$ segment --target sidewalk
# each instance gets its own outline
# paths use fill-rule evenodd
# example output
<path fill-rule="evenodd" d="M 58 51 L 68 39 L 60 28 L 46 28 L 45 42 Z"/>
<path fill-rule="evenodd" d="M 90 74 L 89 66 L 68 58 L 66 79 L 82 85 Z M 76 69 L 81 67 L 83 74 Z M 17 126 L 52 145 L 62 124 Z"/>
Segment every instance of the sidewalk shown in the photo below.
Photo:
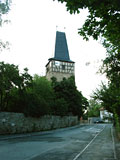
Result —
<path fill-rule="evenodd" d="M 120 138 L 119 140 L 116 132 L 114 127 L 114 136 L 115 144 L 115 148 L 116 152 L 117 160 L 120 160 Z"/>

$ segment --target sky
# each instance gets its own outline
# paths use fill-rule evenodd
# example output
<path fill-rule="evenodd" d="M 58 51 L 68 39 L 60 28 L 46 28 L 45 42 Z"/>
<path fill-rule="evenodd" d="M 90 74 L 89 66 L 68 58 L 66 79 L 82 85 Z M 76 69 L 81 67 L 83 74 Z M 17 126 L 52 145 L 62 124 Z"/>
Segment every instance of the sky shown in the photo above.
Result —
<path fill-rule="evenodd" d="M 11 21 L 9 24 L 3 26 L 0 30 L 1 39 L 10 42 L 10 50 L 5 50 L 0 53 L 0 61 L 3 61 L 7 63 L 12 63 L 19 66 L 20 71 L 22 72 L 23 68 L 27 67 L 31 75 L 37 74 L 41 76 L 45 76 L 45 66 L 50 58 L 54 56 L 55 42 L 56 31 L 61 31 L 66 33 L 67 42 L 69 51 L 70 59 L 75 62 L 75 76 L 77 89 L 82 92 L 85 97 L 89 98 L 93 91 L 98 88 L 102 81 L 106 81 L 103 75 L 96 74 L 101 64 L 101 60 L 105 58 L 106 54 L 106 50 L 102 46 L 99 41 L 96 41 L 91 38 L 86 42 L 78 33 L 78 29 L 82 27 L 88 14 L 88 10 L 82 10 L 80 14 L 71 15 L 66 10 L 65 4 L 58 3 L 57 1 L 49 0 L 41 0 L 43 1 L 37 0 L 12 0 L 11 12 L 5 17 Z"/>

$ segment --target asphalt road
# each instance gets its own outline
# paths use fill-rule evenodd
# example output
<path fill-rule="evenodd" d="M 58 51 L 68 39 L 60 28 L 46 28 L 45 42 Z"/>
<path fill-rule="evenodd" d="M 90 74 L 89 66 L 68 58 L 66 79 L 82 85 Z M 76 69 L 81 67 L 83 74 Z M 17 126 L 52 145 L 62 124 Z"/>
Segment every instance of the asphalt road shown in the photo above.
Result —
<path fill-rule="evenodd" d="M 0 138 L 0 160 L 115 160 L 116 156 L 113 133 L 112 124 L 93 124 L 95 125 L 90 125 L 73 127 L 65 129 L 61 129 L 53 131 L 45 132 L 38 134 L 35 135 L 15 138 L 3 137 L 5 138 Z"/>

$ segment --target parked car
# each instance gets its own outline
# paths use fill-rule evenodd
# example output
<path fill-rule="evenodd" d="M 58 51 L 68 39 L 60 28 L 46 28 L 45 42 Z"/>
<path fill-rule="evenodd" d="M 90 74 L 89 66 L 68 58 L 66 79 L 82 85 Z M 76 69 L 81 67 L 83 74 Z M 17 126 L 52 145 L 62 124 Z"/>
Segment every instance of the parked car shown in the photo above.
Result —
<path fill-rule="evenodd" d="M 93 123 L 105 123 L 101 120 L 98 120 Z"/>

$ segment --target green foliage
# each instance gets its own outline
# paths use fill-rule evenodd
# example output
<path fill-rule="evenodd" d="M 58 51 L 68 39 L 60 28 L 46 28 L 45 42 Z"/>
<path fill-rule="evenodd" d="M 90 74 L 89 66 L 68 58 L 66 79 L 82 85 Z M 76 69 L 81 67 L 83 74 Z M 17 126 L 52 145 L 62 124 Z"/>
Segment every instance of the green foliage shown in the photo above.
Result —
<path fill-rule="evenodd" d="M 32 90 L 33 88 L 33 93 L 37 95 L 35 96 L 39 95 L 37 96 L 41 95 L 41 97 L 43 97 L 49 104 L 49 102 L 53 97 L 54 96 L 53 89 L 51 85 L 51 82 L 46 79 L 46 77 L 41 77 L 37 75 L 35 75 L 33 79 L 33 83 Z"/>
<path fill-rule="evenodd" d="M 22 99 L 24 98 L 23 94 L 28 86 L 31 84 L 32 78 L 28 73 L 27 71 L 29 70 L 25 69 L 24 68 L 24 73 L 20 74 L 19 71 L 18 66 L 16 66 L 13 64 L 5 64 L 4 62 L 0 62 L 0 111 L 5 111 L 10 110 L 10 107 L 13 102 L 14 103 L 14 107 L 19 108 L 15 105 L 20 103 L 17 100 L 21 98 Z M 11 99 L 13 99 L 12 103 L 11 101 Z M 23 99 L 22 101 L 24 101 Z"/>
<path fill-rule="evenodd" d="M 79 34 L 83 36 L 84 39 L 88 40 L 90 35 L 91 36 L 97 40 L 99 36 L 101 36 L 105 38 L 103 39 L 108 41 L 106 42 L 110 42 L 112 45 L 116 46 L 120 46 L 120 40 L 119 42 L 120 36 L 120 28 L 119 30 L 120 22 L 120 1 L 118 0 L 99 0 L 101 1 L 95 0 L 71 0 L 73 1 L 65 0 L 57 0 L 63 3 L 64 2 L 66 2 L 66 5 L 67 9 L 71 14 L 76 13 L 80 13 L 80 9 L 88 9 L 89 14 L 83 26 L 79 30 Z"/>
<path fill-rule="evenodd" d="M 22 112 L 23 111 L 23 107 L 22 109 L 23 105 L 22 103 L 21 105 L 21 100 L 23 97 L 22 95 L 22 98 L 20 97 L 19 90 L 18 88 L 13 87 L 9 93 L 7 97 L 8 99 L 8 101 L 7 99 L 8 103 L 5 109 L 5 111 L 12 112 Z"/>
<path fill-rule="evenodd" d="M 88 116 L 89 117 L 99 117 L 100 116 L 100 112 L 101 104 L 96 101 L 93 99 L 92 98 L 89 102 L 88 114 L 87 112 Z"/>
<path fill-rule="evenodd" d="M 8 13 L 10 9 L 11 0 L 3 0 L 1 1 L 0 2 L 0 26 L 2 26 L 2 24 L 8 22 L 6 23 L 10 22 L 8 20 L 4 20 L 3 17 L 3 15 Z M 2 51 L 2 49 L 9 48 L 9 42 L 3 42 L 0 38 L 0 51 Z"/>
<path fill-rule="evenodd" d="M 68 115 L 68 105 L 64 98 L 58 98 L 60 99 L 55 99 L 53 107 L 53 114 L 56 115 L 63 116 Z"/>
<path fill-rule="evenodd" d="M 67 79 L 64 78 L 61 82 L 57 82 L 55 78 L 53 76 L 52 81 L 52 83 L 54 90 L 56 98 L 57 99 L 62 99 L 60 98 L 64 99 L 68 106 L 68 114 L 76 115 L 80 117 L 81 116 L 83 115 L 84 110 L 88 104 L 87 99 L 84 97 L 83 97 L 82 93 L 78 91 L 75 85 L 75 82 L 74 77 L 71 77 Z"/>
<path fill-rule="evenodd" d="M 26 106 L 24 109 L 24 113 L 26 117 L 27 116 L 36 117 L 37 118 L 42 116 L 45 115 L 49 114 L 49 109 L 50 109 L 48 104 L 43 97 L 39 96 L 35 96 L 37 95 L 30 93 L 32 94 L 28 94 L 27 96 L 26 103 L 27 101 Z"/>
<path fill-rule="evenodd" d="M 108 49 L 108 54 L 106 58 L 103 62 L 103 66 L 102 66 L 100 71 L 105 74 L 108 79 L 108 85 L 106 85 L 102 84 L 100 89 L 97 89 L 95 93 L 94 92 L 94 97 L 100 100 L 101 100 L 103 106 L 109 111 L 115 114 L 120 115 L 120 54 L 115 51 L 113 46 L 111 49 Z"/>
<path fill-rule="evenodd" d="M 8 64 L 4 64 L 4 62 L 0 62 L 0 110 L 3 110 L 7 107 L 5 106 L 9 103 L 7 102 L 8 100 L 8 95 L 13 87 L 15 86 L 17 87 L 19 83 L 19 71 L 17 66 Z"/>
<path fill-rule="evenodd" d="M 117 129 L 120 131 L 120 89 L 117 84 L 113 82 L 109 82 L 108 86 L 107 86 L 103 84 L 102 85 L 100 89 L 99 90 L 97 89 L 95 93 L 94 91 L 94 98 L 99 100 L 101 101 L 101 105 L 108 110 L 108 111 L 113 113 L 114 119 L 114 124 L 115 124 Z M 119 85 L 120 81 L 120 79 L 118 82 Z"/>
<path fill-rule="evenodd" d="M 49 114 L 51 113 L 51 109 L 53 104 L 54 93 L 50 82 L 44 77 L 41 77 L 37 75 L 35 75 L 33 79 L 32 86 L 27 89 L 26 102 L 26 107 L 24 111 L 25 115 L 29 116 L 38 117 Z"/>
<path fill-rule="evenodd" d="M 5 64 L 4 62 L 0 62 L 0 111 L 17 112 L 23 113 L 27 116 L 38 117 L 40 117 L 44 115 L 51 114 L 62 116 L 69 115 L 69 114 L 76 115 L 80 117 L 83 114 L 84 110 L 88 104 L 87 99 L 76 89 L 74 77 L 71 77 L 60 82 L 57 82 L 55 78 L 52 78 L 52 82 L 48 81 L 45 77 L 41 77 L 37 75 L 36 74 L 33 78 L 28 74 L 28 70 L 29 69 L 25 68 L 23 73 L 19 73 L 19 67 L 12 64 Z"/>
<path fill-rule="evenodd" d="M 10 8 L 11 0 L 5 0 L 3 1 L 4 0 L 0 1 L 0 26 L 1 26 L 3 22 L 6 22 L 6 20 L 3 20 L 3 19 L 2 15 L 7 14 L 9 12 Z"/>
<path fill-rule="evenodd" d="M 118 132 L 120 132 L 120 116 L 119 118 L 118 114 L 114 113 L 114 115 L 115 125 Z"/>
<path fill-rule="evenodd" d="M 112 83 L 107 86 L 103 84 L 101 85 L 101 89 L 98 90 L 98 88 L 95 93 L 94 91 L 94 98 L 100 100 L 103 107 L 104 106 L 109 112 L 116 113 L 119 115 L 120 115 L 120 106 L 119 108 L 120 104 L 120 89 L 115 87 Z"/>
<path fill-rule="evenodd" d="M 91 36 L 96 40 L 100 37 L 103 45 L 107 50 L 108 55 L 107 56 L 105 60 L 103 61 L 103 65 L 101 69 L 101 73 L 105 73 L 109 81 L 108 82 L 108 86 L 102 85 L 101 89 L 96 91 L 95 96 L 97 98 L 101 101 L 103 106 L 107 109 L 115 114 L 120 115 L 120 86 L 120 1 L 118 0 L 67 0 L 57 0 L 61 2 L 66 2 L 66 5 L 67 9 L 71 14 L 76 13 L 80 13 L 80 9 L 88 9 L 88 15 L 86 20 L 82 28 L 80 28 L 78 33 L 82 36 L 83 36 L 84 39 L 89 40 L 90 35 Z"/>
<path fill-rule="evenodd" d="M 107 79 L 108 77 L 109 82 L 111 82 L 119 86 L 120 82 L 119 84 L 120 74 L 120 54 L 118 53 L 117 53 L 110 51 L 107 56 L 105 60 L 103 62 L 103 66 L 102 66 L 100 71 L 102 72 L 100 73 L 106 74 Z"/>
<path fill-rule="evenodd" d="M 10 9 L 10 5 L 11 1 L 9 0 L 3 0 L 5 1 L 0 1 L 0 14 L 4 14 L 8 13 L 8 12 Z"/>

